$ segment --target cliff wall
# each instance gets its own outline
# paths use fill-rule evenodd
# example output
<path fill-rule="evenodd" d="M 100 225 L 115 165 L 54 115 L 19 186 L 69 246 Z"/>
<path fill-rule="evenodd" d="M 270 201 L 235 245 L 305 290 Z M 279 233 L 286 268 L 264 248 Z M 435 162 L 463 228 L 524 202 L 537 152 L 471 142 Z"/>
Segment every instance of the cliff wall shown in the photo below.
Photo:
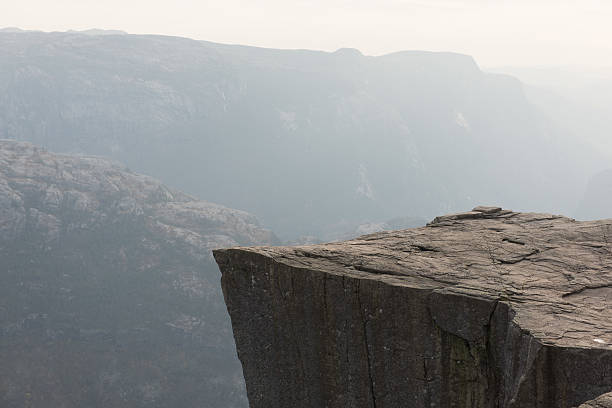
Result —
<path fill-rule="evenodd" d="M 609 241 L 612 221 L 579 222 L 560 216 L 512 212 L 490 207 L 479 207 L 470 212 L 439 217 L 423 228 L 367 235 L 348 242 L 296 247 L 235 248 L 213 252 L 223 273 L 222 284 L 246 381 L 250 407 L 444 407 L 571 408 L 612 390 L 612 260 Z"/>

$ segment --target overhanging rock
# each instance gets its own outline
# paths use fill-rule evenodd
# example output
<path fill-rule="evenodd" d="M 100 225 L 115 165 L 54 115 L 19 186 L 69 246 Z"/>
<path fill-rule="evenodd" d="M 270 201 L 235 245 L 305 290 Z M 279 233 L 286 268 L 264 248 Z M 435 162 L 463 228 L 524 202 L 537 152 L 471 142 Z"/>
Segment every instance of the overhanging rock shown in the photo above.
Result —
<path fill-rule="evenodd" d="M 423 228 L 373 234 L 345 242 L 295 247 L 234 248 L 214 251 L 223 274 L 222 284 L 246 381 L 251 407 L 440 407 L 567 408 L 579 406 L 612 390 L 612 220 L 578 222 L 562 216 L 514 212 L 492 207 L 478 207 L 470 212 L 439 217 Z"/>

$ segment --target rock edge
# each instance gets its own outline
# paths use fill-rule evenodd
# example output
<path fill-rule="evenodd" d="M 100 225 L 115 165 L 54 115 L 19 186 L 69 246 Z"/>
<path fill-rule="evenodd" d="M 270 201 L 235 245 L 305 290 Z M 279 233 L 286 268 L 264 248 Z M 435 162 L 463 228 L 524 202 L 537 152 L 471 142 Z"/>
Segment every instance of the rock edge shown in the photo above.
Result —
<path fill-rule="evenodd" d="M 367 235 L 351 241 L 313 246 L 237 248 L 213 252 L 223 273 L 222 283 L 252 407 L 314 406 L 509 407 L 573 407 L 612 390 L 612 316 L 609 308 L 612 291 L 612 260 L 609 241 L 612 220 L 581 222 L 557 215 L 513 212 L 496 207 L 478 207 L 469 212 L 437 217 L 427 227 Z"/>

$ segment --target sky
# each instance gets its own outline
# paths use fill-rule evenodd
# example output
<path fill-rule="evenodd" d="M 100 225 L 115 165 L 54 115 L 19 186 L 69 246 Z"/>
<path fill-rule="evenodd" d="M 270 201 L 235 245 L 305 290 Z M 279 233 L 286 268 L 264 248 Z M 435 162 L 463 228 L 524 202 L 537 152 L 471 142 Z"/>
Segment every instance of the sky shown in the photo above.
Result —
<path fill-rule="evenodd" d="M 353 0 L 103 0 L 0 0 L 0 27 L 16 27 L 49 31 L 81 30 L 90 28 L 119 29 L 132 33 L 173 35 L 224 43 L 233 43 L 275 48 L 304 48 L 331 51 L 343 47 L 357 48 L 367 55 L 378 55 L 405 49 L 460 52 L 474 56 L 482 67 L 517 66 L 572 66 L 592 68 L 612 68 L 612 0 L 511 0 Z"/>

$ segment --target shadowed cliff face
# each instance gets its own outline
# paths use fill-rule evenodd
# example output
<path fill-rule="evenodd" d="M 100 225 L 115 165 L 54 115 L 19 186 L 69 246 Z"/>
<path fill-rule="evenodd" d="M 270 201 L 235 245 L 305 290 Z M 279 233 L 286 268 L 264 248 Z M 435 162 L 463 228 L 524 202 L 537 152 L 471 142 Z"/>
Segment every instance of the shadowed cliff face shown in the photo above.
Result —
<path fill-rule="evenodd" d="M 122 167 L 98 158 L 55 155 L 26 143 L 0 141 L 0 362 L 0 407 L 105 407 L 243 407 L 247 405 L 243 381 L 219 284 L 219 274 L 211 255 L 211 249 L 222 246 L 276 241 L 271 233 L 259 227 L 251 215 L 198 200 L 168 188 L 151 178 L 132 173 Z"/>
<path fill-rule="evenodd" d="M 612 390 L 612 287 L 612 261 L 608 239 L 611 221 L 577 222 L 557 215 L 517 213 L 481 206 L 471 212 L 437 218 L 425 228 L 373 234 L 342 243 L 282 248 L 265 247 L 218 250 L 214 252 L 222 271 L 222 284 L 252 407 L 440 407 L 571 408 Z"/>

